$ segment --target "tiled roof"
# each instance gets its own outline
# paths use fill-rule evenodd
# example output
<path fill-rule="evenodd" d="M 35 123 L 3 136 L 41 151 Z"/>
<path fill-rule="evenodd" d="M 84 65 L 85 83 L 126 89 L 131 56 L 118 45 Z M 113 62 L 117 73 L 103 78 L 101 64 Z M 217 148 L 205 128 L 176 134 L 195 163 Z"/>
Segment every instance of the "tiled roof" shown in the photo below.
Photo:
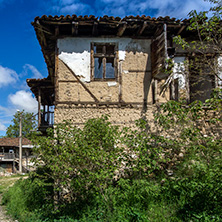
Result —
<path fill-rule="evenodd" d="M 48 15 L 50 16 L 44 15 L 40 17 L 39 16 L 35 18 L 34 22 L 36 22 L 40 20 L 49 21 L 85 21 L 104 22 L 117 22 L 131 20 L 149 21 L 156 22 L 160 21 L 169 22 L 186 22 L 190 20 L 186 19 L 182 20 L 174 18 L 170 18 L 169 16 L 161 17 L 155 18 L 157 17 L 152 17 L 144 15 L 140 16 L 139 15 L 135 16 L 127 16 L 123 18 L 110 16 L 105 15 L 102 17 L 96 17 L 93 15 L 78 16 L 76 15 L 69 15 L 63 16 L 65 15 L 57 16 L 59 15 L 54 16 Z"/>
<path fill-rule="evenodd" d="M 12 146 L 17 147 L 19 146 L 19 138 L 0 138 L 0 146 L 7 146 L 14 147 Z M 22 145 L 30 145 L 32 144 L 30 140 L 26 138 L 22 138 Z"/>

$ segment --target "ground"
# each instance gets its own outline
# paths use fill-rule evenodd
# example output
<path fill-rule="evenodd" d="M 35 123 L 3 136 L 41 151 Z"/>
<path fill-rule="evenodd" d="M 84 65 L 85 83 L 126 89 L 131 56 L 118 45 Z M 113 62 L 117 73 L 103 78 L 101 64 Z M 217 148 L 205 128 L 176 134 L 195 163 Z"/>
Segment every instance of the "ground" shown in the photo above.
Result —
<path fill-rule="evenodd" d="M 8 187 L 12 186 L 15 182 L 17 180 L 21 178 L 21 176 L 19 175 L 12 175 L 14 176 L 10 176 L 0 177 L 0 202 L 1 204 L 2 195 L 8 188 Z M 9 217 L 6 213 L 6 211 L 5 207 L 0 204 L 0 222 L 14 222 L 14 220 Z"/>

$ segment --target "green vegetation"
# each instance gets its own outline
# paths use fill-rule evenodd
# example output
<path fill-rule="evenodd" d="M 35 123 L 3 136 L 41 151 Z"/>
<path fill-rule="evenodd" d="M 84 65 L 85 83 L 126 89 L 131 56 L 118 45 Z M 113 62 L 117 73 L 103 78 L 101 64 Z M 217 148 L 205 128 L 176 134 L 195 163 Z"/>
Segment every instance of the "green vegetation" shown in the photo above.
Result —
<path fill-rule="evenodd" d="M 30 175 L 28 179 L 19 181 L 4 195 L 3 202 L 7 207 L 10 214 L 21 221 L 133 221 L 222 221 L 222 215 L 222 145 L 222 141 L 219 134 L 212 133 L 212 129 L 216 129 L 221 123 L 222 98 L 221 100 L 221 91 L 215 91 L 214 97 L 204 103 L 194 102 L 188 106 L 180 102 L 171 101 L 162 105 L 156 116 L 157 132 L 151 133 L 147 122 L 142 119 L 138 121 L 136 131 L 125 128 L 121 130 L 109 123 L 107 117 L 88 120 L 82 129 L 75 127 L 68 123 L 57 126 L 55 135 L 52 131 L 46 138 L 38 138 L 37 144 L 41 145 L 36 149 L 38 170 Z M 205 132 L 202 128 L 207 125 Z"/>
<path fill-rule="evenodd" d="M 6 133 L 6 137 L 19 137 L 19 121 L 21 114 L 22 116 L 22 136 L 27 138 L 30 139 L 35 135 L 35 133 L 37 126 L 36 119 L 33 113 L 30 113 L 26 112 L 23 110 L 22 112 L 18 111 L 16 112 L 12 121 L 12 124 L 7 127 Z"/>
<path fill-rule="evenodd" d="M 222 151 L 221 127 L 222 115 L 222 90 L 215 90 L 211 98 L 204 103 L 197 101 L 187 105 L 184 101 L 179 102 L 171 101 L 161 106 L 155 114 L 156 131 L 150 131 L 149 123 L 142 119 L 137 121 L 137 128 L 133 130 L 128 128 L 121 129 L 110 124 L 107 117 L 88 120 L 82 129 L 73 126 L 68 122 L 56 126 L 55 131 L 49 131 L 47 137 L 37 137 L 36 142 L 37 146 L 35 150 L 38 170 L 30 174 L 28 179 L 19 181 L 4 194 L 3 202 L 7 207 L 10 214 L 21 222 L 42 221 L 66 222 L 111 221 L 150 221 L 154 222 L 165 221 L 193 221 L 216 222 L 222 221 Z M 217 19 L 208 20 L 205 13 L 198 15 L 195 11 L 191 23 L 191 29 L 199 29 L 202 37 L 212 32 L 213 28 L 219 24 Z M 189 48 L 182 39 L 178 39 L 179 43 Z M 196 26 L 196 18 L 200 19 L 200 24 Z M 202 44 L 213 39 L 203 39 Z M 218 13 L 218 7 L 213 9 Z M 200 45 L 201 49 L 205 50 L 204 46 Z"/>

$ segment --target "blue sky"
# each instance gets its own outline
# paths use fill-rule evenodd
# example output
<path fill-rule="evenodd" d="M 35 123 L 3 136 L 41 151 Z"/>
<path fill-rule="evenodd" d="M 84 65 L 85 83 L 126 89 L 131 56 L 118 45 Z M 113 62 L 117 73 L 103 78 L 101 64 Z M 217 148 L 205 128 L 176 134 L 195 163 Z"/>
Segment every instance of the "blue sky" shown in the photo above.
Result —
<path fill-rule="evenodd" d="M 123 17 L 129 15 L 148 15 L 152 17 L 165 16 L 169 16 L 179 18 L 183 18 L 187 17 L 188 12 L 195 9 L 199 11 L 207 10 L 211 7 L 208 2 L 201 0 L 0 0 L 0 136 L 5 134 L 6 127 L 10 124 L 14 114 L 17 109 L 37 113 L 37 103 L 27 85 L 25 80 L 28 78 L 40 78 L 47 77 L 47 70 L 45 62 L 33 28 L 30 24 L 36 16 L 49 15 L 65 15 L 69 14 L 102 16 L 105 15 Z"/>

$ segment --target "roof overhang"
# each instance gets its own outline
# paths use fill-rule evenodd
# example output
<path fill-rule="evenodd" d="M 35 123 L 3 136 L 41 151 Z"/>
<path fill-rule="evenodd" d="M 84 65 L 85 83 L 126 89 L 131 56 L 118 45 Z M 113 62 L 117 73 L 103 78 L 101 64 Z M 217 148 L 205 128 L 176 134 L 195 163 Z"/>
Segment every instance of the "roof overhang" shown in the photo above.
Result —
<path fill-rule="evenodd" d="M 55 65 L 55 59 L 57 48 L 57 39 L 68 37 L 123 37 L 138 38 L 154 39 L 162 29 L 163 24 L 167 24 L 167 32 L 169 39 L 178 34 L 183 35 L 187 34 L 186 28 L 189 23 L 189 20 L 178 20 L 174 18 L 166 17 L 152 18 L 148 16 L 128 16 L 124 18 L 116 17 L 112 17 L 104 16 L 99 18 L 94 16 L 78 16 L 74 15 L 70 16 L 45 16 L 35 18 L 34 22 L 32 22 L 46 62 L 49 74 L 49 79 L 54 83 Z M 34 92 L 35 96 L 37 94 Z"/>
<path fill-rule="evenodd" d="M 48 78 L 40 79 L 28 79 L 26 80 L 28 85 L 35 96 L 38 102 L 38 97 L 40 94 L 41 98 L 41 104 L 44 105 L 53 105 L 54 99 L 54 86 L 51 78 L 49 76 Z"/>

